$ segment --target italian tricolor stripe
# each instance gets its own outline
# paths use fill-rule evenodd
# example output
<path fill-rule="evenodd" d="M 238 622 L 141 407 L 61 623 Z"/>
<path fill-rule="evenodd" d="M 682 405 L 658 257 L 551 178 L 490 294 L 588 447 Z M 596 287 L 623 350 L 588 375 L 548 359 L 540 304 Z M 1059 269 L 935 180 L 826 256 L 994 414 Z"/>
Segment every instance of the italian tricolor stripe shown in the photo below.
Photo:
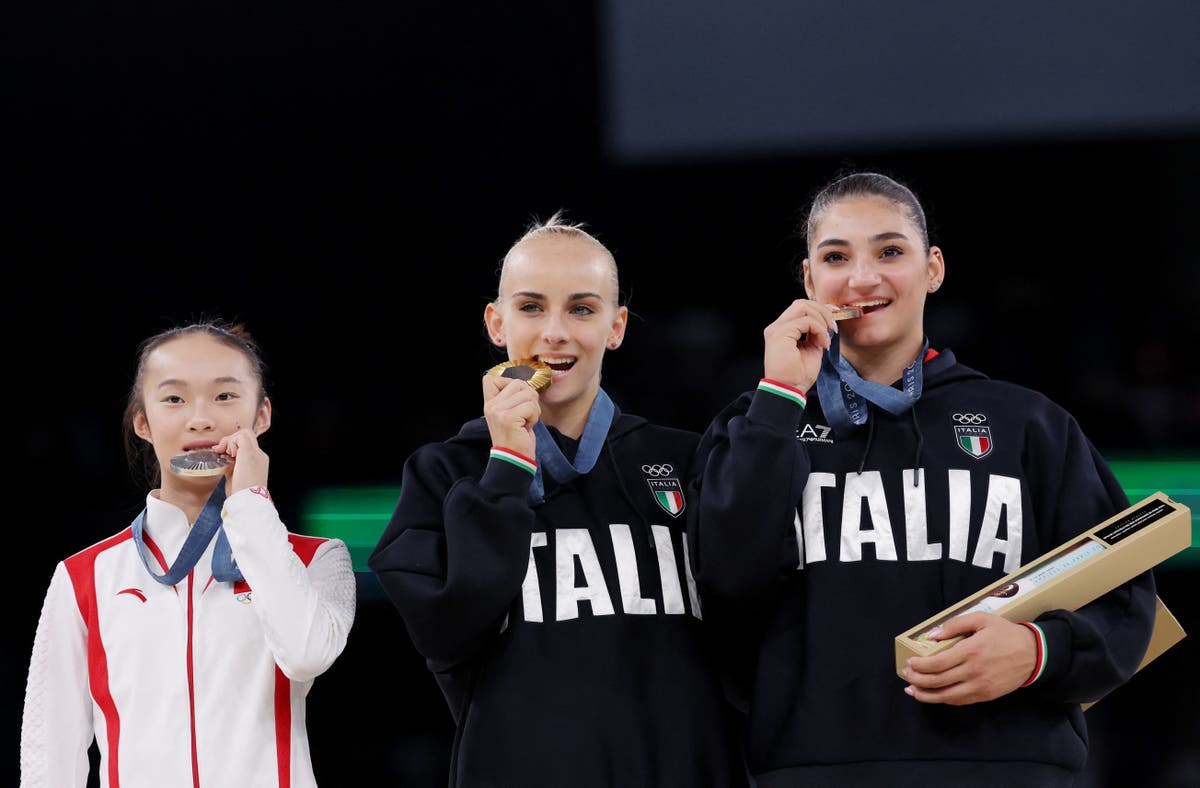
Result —
<path fill-rule="evenodd" d="M 1047 652 L 1047 645 L 1044 632 L 1039 625 L 1031 622 L 1021 621 L 1016 622 L 1028 628 L 1034 633 L 1036 641 L 1036 662 L 1033 671 L 1026 681 L 1019 686 L 1024 687 L 1031 685 L 1041 676 L 1045 669 Z"/>
<path fill-rule="evenodd" d="M 490 451 L 490 458 L 501 460 L 510 463 L 527 471 L 531 474 L 536 475 L 538 466 L 536 461 L 528 458 L 504 448 L 496 447 L 492 447 Z"/>
<path fill-rule="evenodd" d="M 761 391 L 766 391 L 794 402 L 802 408 L 806 407 L 806 396 L 800 391 L 792 387 L 766 378 L 760 380 L 757 388 Z"/>
<path fill-rule="evenodd" d="M 656 491 L 655 494 L 661 506 L 669 513 L 673 515 L 678 514 L 682 509 L 683 503 L 683 499 L 680 493 L 673 491 Z"/>
<path fill-rule="evenodd" d="M 988 437 L 984 436 L 961 436 L 959 439 L 962 446 L 969 452 L 977 456 L 987 453 L 990 446 L 990 441 Z"/>

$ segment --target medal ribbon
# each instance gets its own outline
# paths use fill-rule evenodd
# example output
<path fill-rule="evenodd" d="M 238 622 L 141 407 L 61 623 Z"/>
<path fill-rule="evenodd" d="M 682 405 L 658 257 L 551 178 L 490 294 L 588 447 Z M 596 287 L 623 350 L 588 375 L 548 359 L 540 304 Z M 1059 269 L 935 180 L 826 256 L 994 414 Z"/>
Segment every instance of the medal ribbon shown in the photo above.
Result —
<path fill-rule="evenodd" d="M 923 359 L 928 346 L 928 338 L 915 361 L 902 371 L 902 389 L 862 379 L 850 363 L 840 355 L 840 337 L 834 332 L 830 348 L 823 357 L 817 383 L 817 387 L 822 409 L 835 433 L 845 435 L 866 422 L 869 414 L 867 402 L 871 402 L 894 415 L 900 415 L 909 409 L 921 397 L 923 386 Z"/>
<path fill-rule="evenodd" d="M 544 424 L 540 421 L 534 425 L 536 440 L 536 457 L 539 466 L 529 493 L 529 500 L 533 505 L 544 501 L 544 471 L 560 485 L 589 472 L 594 467 L 614 418 L 614 404 L 603 389 L 599 388 L 586 422 L 576 454 L 575 463 L 568 461 Z"/>
<path fill-rule="evenodd" d="M 133 538 L 140 557 L 149 574 L 161 584 L 171 586 L 181 581 L 194 567 L 215 535 L 216 541 L 212 563 L 212 576 L 221 583 L 245 580 L 232 556 L 230 547 L 222 526 L 221 513 L 225 497 L 225 479 L 223 476 L 214 489 L 196 521 L 192 526 L 176 559 L 165 574 L 158 574 L 151 568 L 150 555 L 145 543 L 144 532 L 146 517 L 145 508 L 132 523 Z"/>

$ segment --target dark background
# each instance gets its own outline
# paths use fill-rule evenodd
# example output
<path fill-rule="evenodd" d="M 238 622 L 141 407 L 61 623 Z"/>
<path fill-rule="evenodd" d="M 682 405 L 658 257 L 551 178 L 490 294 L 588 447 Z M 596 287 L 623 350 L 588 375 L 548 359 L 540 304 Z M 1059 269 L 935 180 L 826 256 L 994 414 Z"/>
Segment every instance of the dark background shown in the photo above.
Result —
<path fill-rule="evenodd" d="M 1072 411 L 1108 458 L 1195 458 L 1200 452 L 1200 381 L 1194 361 L 1200 273 L 1195 232 L 1200 151 L 1200 60 L 1178 42 L 1199 40 L 1198 13 L 1191 4 L 1055 4 L 1053 13 L 1021 1 L 972 20 L 950 3 L 850 3 L 837 11 L 752 2 L 739 17 L 732 6 L 595 2 L 472 3 L 8 4 L 0 14 L 0 253 L 3 257 L 10 467 L 9 608 L 15 619 L 3 641 L 2 758 L 14 785 L 25 674 L 40 605 L 56 561 L 127 525 L 145 496 L 124 466 L 119 423 L 138 340 L 176 323 L 208 315 L 244 320 L 264 345 L 276 423 L 263 442 L 272 459 L 272 490 L 287 522 L 296 523 L 306 492 L 323 486 L 397 485 L 404 456 L 479 413 L 478 374 L 500 358 L 485 344 L 481 317 L 501 256 L 529 222 L 563 207 L 614 251 L 633 315 L 625 346 L 606 361 L 604 386 L 627 411 L 699 431 L 724 402 L 759 378 L 762 328 L 803 291 L 792 281 L 798 213 L 814 190 L 843 168 L 876 168 L 906 181 L 926 203 L 933 239 L 947 255 L 947 283 L 928 306 L 928 334 L 971 367 L 1042 390 Z M 308 703 L 313 760 L 321 786 L 443 785 L 451 725 L 438 691 L 372 577 L 360 573 L 358 618 L 343 657 L 315 684 Z M 1200 784 L 1195 633 L 1088 713 L 1093 745 L 1088 786 Z M 1159 572 L 1160 595 L 1190 632 L 1200 631 L 1196 562 Z"/>

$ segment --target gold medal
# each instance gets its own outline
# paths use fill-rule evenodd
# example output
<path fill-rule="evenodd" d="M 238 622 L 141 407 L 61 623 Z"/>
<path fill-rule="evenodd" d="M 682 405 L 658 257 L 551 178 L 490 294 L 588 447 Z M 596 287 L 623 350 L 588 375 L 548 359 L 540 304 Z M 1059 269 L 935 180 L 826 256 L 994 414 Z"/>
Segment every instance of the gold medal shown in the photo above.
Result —
<path fill-rule="evenodd" d="M 548 388 L 552 381 L 552 367 L 534 358 L 508 361 L 498 364 L 487 371 L 487 374 L 502 377 L 523 380 L 539 393 Z"/>
<path fill-rule="evenodd" d="M 185 476 L 214 476 L 223 474 L 232 461 L 228 456 L 206 449 L 189 451 L 171 458 L 170 468 L 175 474 Z"/>

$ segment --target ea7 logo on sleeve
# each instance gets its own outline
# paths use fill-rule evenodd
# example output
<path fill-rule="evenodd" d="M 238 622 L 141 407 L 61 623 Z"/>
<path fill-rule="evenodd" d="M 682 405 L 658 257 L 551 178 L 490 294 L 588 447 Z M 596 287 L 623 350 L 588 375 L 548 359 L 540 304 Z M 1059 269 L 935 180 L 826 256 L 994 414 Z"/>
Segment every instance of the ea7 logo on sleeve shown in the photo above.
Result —
<path fill-rule="evenodd" d="M 673 472 L 673 466 L 669 464 L 650 464 L 641 466 L 642 471 L 647 477 L 647 482 L 655 500 L 662 509 L 673 517 L 678 517 L 685 508 L 685 501 L 682 486 L 678 479 L 670 476 Z"/>
<path fill-rule="evenodd" d="M 797 427 L 797 439 L 804 442 L 814 442 L 830 444 L 835 442 L 829 437 L 832 431 L 830 427 L 825 425 L 805 423 Z"/>
<path fill-rule="evenodd" d="M 968 413 L 954 413 L 951 418 L 956 422 L 954 428 L 955 438 L 959 448 L 975 459 L 981 459 L 985 457 L 991 452 L 993 445 L 990 427 L 985 424 L 987 418 L 984 414 Z"/>

